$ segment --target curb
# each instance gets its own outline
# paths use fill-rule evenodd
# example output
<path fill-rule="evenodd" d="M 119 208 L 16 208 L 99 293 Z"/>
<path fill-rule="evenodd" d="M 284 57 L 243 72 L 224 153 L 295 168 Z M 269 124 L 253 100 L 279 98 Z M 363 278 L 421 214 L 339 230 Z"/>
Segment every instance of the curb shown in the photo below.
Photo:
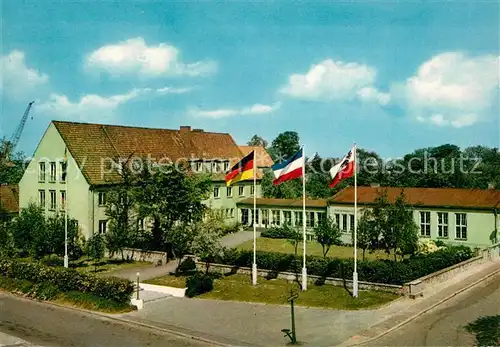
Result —
<path fill-rule="evenodd" d="M 358 342 L 349 342 L 350 339 L 345 341 L 338 345 L 339 346 L 347 347 L 354 346 L 360 346 L 374 341 L 386 335 L 391 332 L 400 328 L 433 309 L 460 294 L 470 289 L 484 281 L 500 273 L 500 268 L 499 268 L 468 285 L 460 289 L 454 293 L 442 299 L 436 303 L 414 315 L 399 323 L 385 331 L 374 337 L 369 338 Z"/>
<path fill-rule="evenodd" d="M 107 319 L 125 324 L 136 326 L 153 330 L 159 331 L 187 339 L 194 340 L 206 343 L 212 346 L 229 347 L 235 346 L 227 344 L 196 336 L 184 333 L 171 329 L 156 326 L 145 323 L 135 321 L 113 316 L 112 315 L 80 308 L 76 307 L 68 306 L 52 302 L 29 299 L 27 298 L 18 296 L 8 292 L 1 292 L 9 296 L 11 296 L 17 299 L 30 301 L 60 308 L 72 310 L 80 313 L 84 313 L 89 315 L 98 317 L 102 319 Z"/>

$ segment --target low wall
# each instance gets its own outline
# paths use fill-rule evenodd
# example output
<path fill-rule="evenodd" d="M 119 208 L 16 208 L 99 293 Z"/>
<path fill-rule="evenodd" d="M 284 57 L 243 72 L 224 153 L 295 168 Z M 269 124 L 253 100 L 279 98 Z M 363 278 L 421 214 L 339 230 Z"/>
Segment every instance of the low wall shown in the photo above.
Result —
<path fill-rule="evenodd" d="M 404 295 L 407 289 L 403 286 L 384 284 L 360 281 L 358 283 L 358 288 L 362 290 L 372 290 L 390 292 L 402 295 Z M 220 264 L 210 264 L 209 270 L 210 272 L 226 274 L 240 274 L 251 275 L 253 269 L 245 267 L 238 267 Z M 352 280 L 329 277 L 324 278 L 316 275 L 307 275 L 308 282 L 313 284 L 318 282 L 331 285 L 346 287 L 352 289 Z M 262 269 L 258 269 L 258 276 L 268 278 L 275 278 L 293 281 L 296 279 L 296 274 L 289 272 L 278 272 Z M 205 263 L 197 261 L 196 262 L 197 269 L 201 271 L 205 271 Z M 298 277 L 300 281 L 302 276 L 299 273 Z"/>
<path fill-rule="evenodd" d="M 124 259 L 132 259 L 138 261 L 148 262 L 152 263 L 156 265 L 165 265 L 168 261 L 167 254 L 166 252 L 150 251 L 139 249 L 125 248 L 123 252 Z M 122 256 L 121 252 L 117 252 L 111 257 L 109 253 L 105 256 L 115 259 L 121 259 Z"/>
<path fill-rule="evenodd" d="M 149 291 L 151 291 L 161 293 L 169 294 L 175 297 L 184 297 L 185 295 L 186 288 L 180 288 L 165 286 L 155 285 L 143 283 L 139 283 L 139 287 L 144 290 Z"/>

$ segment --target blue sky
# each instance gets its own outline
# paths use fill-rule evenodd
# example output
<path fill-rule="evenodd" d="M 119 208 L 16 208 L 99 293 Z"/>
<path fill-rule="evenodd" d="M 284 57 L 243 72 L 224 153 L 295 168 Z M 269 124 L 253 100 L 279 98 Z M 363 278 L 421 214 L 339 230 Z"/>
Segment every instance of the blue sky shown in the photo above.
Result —
<path fill-rule="evenodd" d="M 498 147 L 500 142 L 499 103 L 499 6 L 497 2 L 348 2 L 289 2 L 281 1 L 220 3 L 208 1 L 175 2 L 143 1 L 90 1 L 86 2 L 6 1 L 2 3 L 2 107 L 1 136 L 11 136 L 29 100 L 37 100 L 18 148 L 30 155 L 51 119 L 171 128 L 187 125 L 207 130 L 231 133 L 237 142 L 243 144 L 255 133 L 271 141 L 280 131 L 298 130 L 307 153 L 319 152 L 323 156 L 342 156 L 354 142 L 387 158 L 394 158 L 418 148 L 453 143 L 463 147 L 479 144 Z"/>

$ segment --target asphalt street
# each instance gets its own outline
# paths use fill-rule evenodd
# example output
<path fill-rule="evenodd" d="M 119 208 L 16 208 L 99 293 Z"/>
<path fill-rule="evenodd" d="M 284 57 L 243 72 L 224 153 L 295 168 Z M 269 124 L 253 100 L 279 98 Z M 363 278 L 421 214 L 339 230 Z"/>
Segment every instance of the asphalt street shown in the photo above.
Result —
<path fill-rule="evenodd" d="M 200 341 L 135 326 L 105 318 L 98 317 L 87 313 L 53 306 L 0 293 L 0 332 L 20 338 L 34 345 L 65 347 L 114 347 L 135 347 L 140 346 L 163 347 L 167 346 L 178 347 L 198 347 L 210 345 Z"/>
<path fill-rule="evenodd" d="M 472 335 L 465 331 L 464 326 L 482 316 L 496 315 L 500 314 L 500 275 L 496 275 L 494 279 L 485 283 L 479 285 L 468 291 L 458 295 L 435 309 L 430 311 L 400 328 L 377 340 L 366 344 L 370 346 L 473 346 L 476 342 Z"/>

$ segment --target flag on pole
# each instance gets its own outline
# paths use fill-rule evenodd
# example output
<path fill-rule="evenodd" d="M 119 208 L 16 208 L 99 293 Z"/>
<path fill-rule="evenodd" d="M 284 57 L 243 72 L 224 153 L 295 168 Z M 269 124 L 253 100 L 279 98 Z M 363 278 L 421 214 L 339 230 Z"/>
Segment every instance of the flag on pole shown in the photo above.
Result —
<path fill-rule="evenodd" d="M 272 184 L 276 185 L 289 180 L 302 177 L 305 165 L 304 161 L 303 148 L 301 148 L 296 154 L 286 161 L 281 162 L 276 164 L 271 167 L 273 171 L 275 178 Z"/>
<path fill-rule="evenodd" d="M 353 176 L 355 170 L 354 151 L 353 147 L 339 163 L 333 166 L 330 170 L 330 174 L 332 178 L 332 182 L 329 185 L 330 188 L 332 188 L 340 182 L 341 180 L 349 178 Z"/>
<path fill-rule="evenodd" d="M 254 177 L 254 163 L 255 151 L 253 151 L 245 157 L 231 168 L 225 177 L 226 185 L 229 186 L 239 181 L 253 179 Z"/>

